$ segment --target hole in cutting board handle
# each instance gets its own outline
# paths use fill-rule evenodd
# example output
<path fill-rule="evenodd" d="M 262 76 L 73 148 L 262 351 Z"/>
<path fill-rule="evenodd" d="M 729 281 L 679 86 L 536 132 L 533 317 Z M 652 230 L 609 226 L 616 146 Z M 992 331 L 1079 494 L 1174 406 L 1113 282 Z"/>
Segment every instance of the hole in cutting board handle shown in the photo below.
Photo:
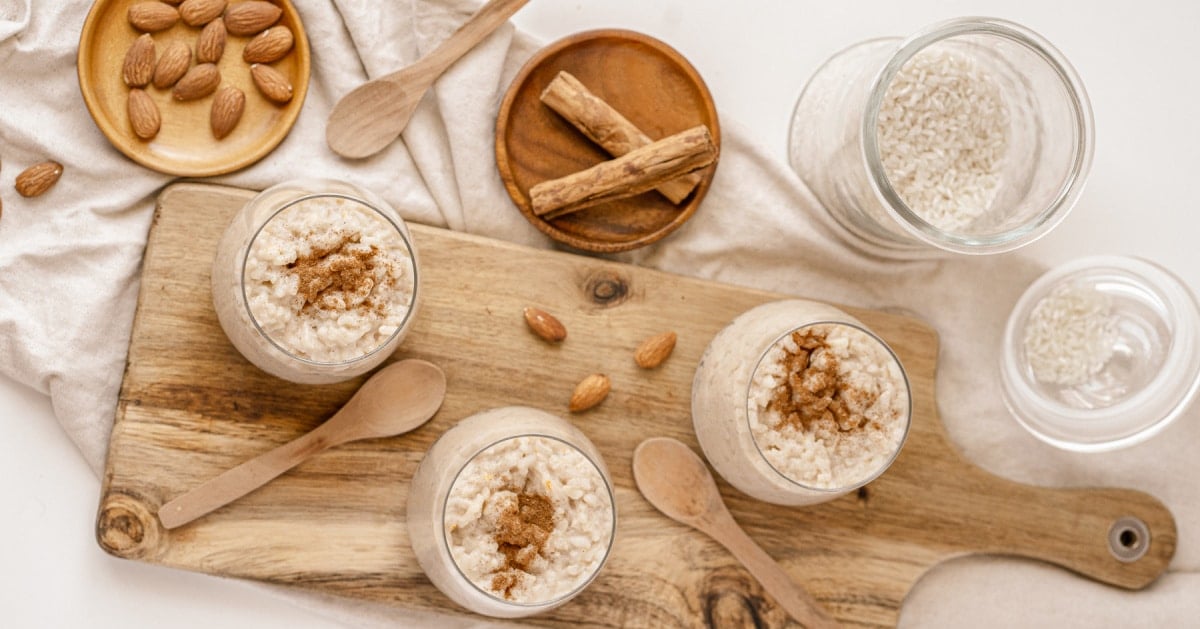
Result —
<path fill-rule="evenodd" d="M 1108 532 L 1108 543 L 1111 554 L 1120 562 L 1129 563 L 1137 560 L 1144 556 L 1149 549 L 1150 541 L 1150 532 L 1145 522 L 1138 518 L 1131 516 L 1126 516 L 1115 520 Z"/>

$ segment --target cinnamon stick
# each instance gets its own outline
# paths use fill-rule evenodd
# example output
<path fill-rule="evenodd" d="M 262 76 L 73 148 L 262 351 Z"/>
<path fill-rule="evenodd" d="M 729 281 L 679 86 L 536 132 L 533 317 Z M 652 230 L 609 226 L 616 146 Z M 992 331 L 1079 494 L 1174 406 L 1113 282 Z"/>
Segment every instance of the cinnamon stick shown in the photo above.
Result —
<path fill-rule="evenodd" d="M 586 88 L 576 77 L 565 71 L 560 71 L 541 94 L 540 100 L 577 128 L 582 133 L 616 158 L 636 149 L 650 144 L 654 141 L 609 104 Z M 700 173 L 692 173 L 662 183 L 656 187 L 657 191 L 673 203 L 678 204 L 687 198 L 701 179 Z"/>
<path fill-rule="evenodd" d="M 598 164 L 590 168 L 556 179 L 541 182 L 529 189 L 533 212 L 544 219 L 549 220 L 595 205 L 630 196 L 655 188 L 664 182 L 708 166 L 716 160 L 718 150 L 706 126 L 700 125 L 631 151 L 622 156 Z"/>

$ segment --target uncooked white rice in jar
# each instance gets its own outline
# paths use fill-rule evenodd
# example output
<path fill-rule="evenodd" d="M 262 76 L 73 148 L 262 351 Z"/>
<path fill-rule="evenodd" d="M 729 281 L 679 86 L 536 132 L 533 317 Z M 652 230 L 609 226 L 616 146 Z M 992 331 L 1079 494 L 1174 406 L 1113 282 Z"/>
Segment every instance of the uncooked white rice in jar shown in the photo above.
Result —
<path fill-rule="evenodd" d="M 1061 285 L 1034 305 L 1024 329 L 1023 345 L 1027 361 L 1035 378 L 1041 382 L 1069 386 L 1081 385 L 1101 371 L 1113 355 L 1118 336 L 1115 319 L 1111 313 L 1112 305 L 1110 296 L 1089 288 Z"/>
<path fill-rule="evenodd" d="M 906 380 L 895 357 L 881 342 L 855 326 L 831 323 L 808 326 L 780 339 L 767 351 L 753 375 L 747 401 L 750 430 L 761 453 L 776 471 L 794 482 L 816 489 L 836 489 L 858 485 L 886 467 L 902 444 L 907 430 L 910 405 Z"/>
<path fill-rule="evenodd" d="M 968 233 L 974 223 L 984 221 L 1002 183 L 1000 173 L 1009 142 L 1009 112 L 997 81 L 971 57 L 956 51 L 933 47 L 917 52 L 898 72 L 889 86 L 879 110 L 877 127 L 879 151 L 888 180 L 906 205 L 921 218 L 944 232 Z"/>
<path fill-rule="evenodd" d="M 484 592 L 513 602 L 530 604 L 550 601 L 570 593 L 587 581 L 601 565 L 610 546 L 613 530 L 613 505 L 609 491 L 598 469 L 574 447 L 551 437 L 523 436 L 502 441 L 473 457 L 454 482 L 447 499 L 443 524 L 451 556 L 466 578 Z M 516 535 L 527 538 L 513 542 L 513 524 L 524 530 Z"/>
<path fill-rule="evenodd" d="M 249 248 L 243 275 L 248 310 L 263 332 L 284 350 L 303 359 L 324 363 L 338 363 L 362 357 L 384 344 L 402 325 L 412 304 L 414 288 L 413 262 L 403 239 L 396 227 L 376 211 L 356 201 L 336 196 L 318 196 L 304 199 L 282 211 L 265 224 Z"/>

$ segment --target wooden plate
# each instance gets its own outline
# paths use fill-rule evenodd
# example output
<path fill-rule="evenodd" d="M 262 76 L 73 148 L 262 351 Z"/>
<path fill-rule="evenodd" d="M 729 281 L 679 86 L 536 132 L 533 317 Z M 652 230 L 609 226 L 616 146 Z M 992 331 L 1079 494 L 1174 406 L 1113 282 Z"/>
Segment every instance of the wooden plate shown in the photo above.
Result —
<path fill-rule="evenodd" d="M 250 78 L 249 65 L 242 60 L 242 50 L 251 38 L 229 35 L 223 56 L 218 64 L 222 77 L 222 85 L 234 85 L 246 94 L 245 110 L 237 127 L 221 141 L 213 137 L 208 120 L 213 96 L 186 102 L 173 101 L 171 91 L 148 86 L 146 90 L 158 105 L 163 120 L 158 136 L 148 141 L 140 140 L 132 131 L 126 109 L 128 89 L 121 78 L 124 57 L 129 47 L 141 33 L 130 25 L 127 16 L 128 6 L 144 0 L 96 0 L 86 20 L 80 38 L 77 67 L 81 93 L 95 123 L 116 148 L 139 164 L 166 174 L 198 177 L 230 173 L 254 163 L 272 151 L 287 135 L 299 114 L 306 95 L 310 71 L 310 50 L 299 15 L 288 0 L 275 0 L 283 13 L 278 23 L 289 27 L 295 37 L 295 47 L 286 57 L 272 65 L 290 79 L 294 90 L 292 101 L 278 106 L 262 97 Z M 187 26 L 181 21 L 172 28 L 153 34 L 159 53 L 169 41 L 184 40 L 194 52 L 200 28 Z"/>
<path fill-rule="evenodd" d="M 719 148 L 720 136 L 717 114 L 706 85 L 693 67 L 676 50 L 649 36 L 625 30 L 596 30 L 571 35 L 540 50 L 519 72 L 501 104 L 496 127 L 496 157 L 500 174 L 512 199 L 530 222 L 557 241 L 579 249 L 597 252 L 625 251 L 656 242 L 682 225 L 693 215 L 710 186 L 716 163 L 702 171 L 702 180 L 693 193 L 678 206 L 653 191 L 599 205 L 548 222 L 532 213 L 528 192 L 533 185 L 590 167 L 612 157 L 538 100 L 542 91 L 560 70 L 568 71 L 652 138 L 658 139 L 700 124 L 706 124 Z"/>

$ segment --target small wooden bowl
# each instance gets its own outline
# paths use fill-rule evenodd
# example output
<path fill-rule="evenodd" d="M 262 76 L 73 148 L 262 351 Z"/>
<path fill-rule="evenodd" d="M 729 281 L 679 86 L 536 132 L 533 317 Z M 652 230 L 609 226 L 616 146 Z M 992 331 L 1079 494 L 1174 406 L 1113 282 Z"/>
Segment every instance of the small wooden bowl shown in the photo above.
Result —
<path fill-rule="evenodd" d="M 242 50 L 251 38 L 229 35 L 223 56 L 218 64 L 222 77 L 221 86 L 232 85 L 246 93 L 244 113 L 236 129 L 219 141 L 212 134 L 209 121 L 212 96 L 186 102 L 174 101 L 171 89 L 145 88 L 160 110 L 162 125 L 156 137 L 148 141 L 137 138 L 130 125 L 126 103 L 129 89 L 122 80 L 123 59 L 130 46 L 141 33 L 127 21 L 128 6 L 144 0 L 96 0 L 85 22 L 78 47 L 77 69 L 81 93 L 93 120 L 112 145 L 137 163 L 157 171 L 173 175 L 199 177 L 230 173 L 252 164 L 271 152 L 288 134 L 299 114 L 307 92 L 310 70 L 310 49 L 299 15 L 288 0 L 274 0 L 283 11 L 279 23 L 291 29 L 295 39 L 294 49 L 285 57 L 271 65 L 288 77 L 293 87 L 293 99 L 284 105 L 275 104 L 261 96 L 250 76 L 249 65 L 242 60 Z M 186 41 L 193 53 L 193 66 L 199 28 L 187 26 L 181 21 L 170 29 L 152 34 L 159 54 L 169 41 Z"/>
<path fill-rule="evenodd" d="M 577 249 L 606 253 L 626 251 L 656 242 L 682 225 L 693 215 L 710 186 L 716 163 L 702 171 L 702 178 L 693 193 L 677 207 L 654 190 L 635 196 L 620 199 L 547 221 L 533 213 L 528 192 L 533 185 L 590 167 L 612 157 L 543 103 L 539 95 L 559 71 L 566 70 L 655 140 L 700 124 L 706 124 L 719 148 L 720 140 L 718 117 L 710 95 L 700 75 L 678 52 L 658 40 L 636 32 L 609 29 L 577 33 L 543 48 L 521 69 L 506 94 L 499 111 L 496 132 L 496 163 L 508 192 L 526 219 L 553 239 Z"/>

